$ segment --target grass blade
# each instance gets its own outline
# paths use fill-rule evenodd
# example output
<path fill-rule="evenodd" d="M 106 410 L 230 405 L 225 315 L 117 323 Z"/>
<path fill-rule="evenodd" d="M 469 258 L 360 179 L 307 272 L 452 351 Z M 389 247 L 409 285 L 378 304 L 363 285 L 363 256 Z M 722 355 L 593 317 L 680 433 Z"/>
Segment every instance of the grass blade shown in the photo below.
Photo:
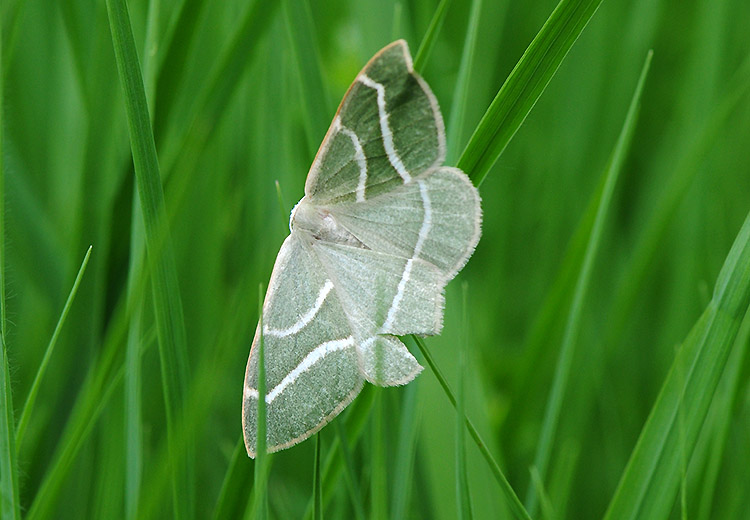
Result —
<path fill-rule="evenodd" d="M 622 333 L 642 289 L 649 267 L 657 256 L 660 247 L 680 205 L 701 170 L 700 166 L 715 144 L 719 134 L 726 127 L 731 116 L 736 113 L 740 104 L 750 91 L 750 54 L 748 54 L 734 75 L 725 93 L 713 107 L 706 122 L 697 132 L 693 142 L 687 147 L 687 152 L 681 156 L 660 197 L 633 249 L 632 259 L 614 293 L 619 295 L 612 316 L 613 316 L 603 343 L 607 345 L 615 344 Z"/>
<path fill-rule="evenodd" d="M 253 487 L 254 476 L 253 472 L 249 471 L 250 466 L 247 462 L 247 454 L 243 439 L 241 435 L 234 450 L 222 484 L 212 518 L 214 520 L 221 520 L 227 518 L 238 518 L 247 505 L 247 490 Z"/>
<path fill-rule="evenodd" d="M 344 477 L 354 510 L 355 516 L 358 520 L 364 520 L 365 516 L 364 509 L 358 484 L 356 480 L 356 473 L 354 463 L 347 439 L 344 427 L 341 420 L 335 420 L 333 423 L 335 427 L 344 462 Z"/>
<path fill-rule="evenodd" d="M 0 71 L 5 78 L 14 58 L 22 21 L 29 0 L 20 0 L 12 4 L 9 9 L 11 12 L 6 11 L 4 14 L 3 25 L 1 32 L 10 35 L 5 38 L 6 44 L 1 48 L 3 55 L 0 59 L 2 63 Z"/>
<path fill-rule="evenodd" d="M 154 79 L 155 86 L 154 109 L 154 125 L 157 143 L 160 141 L 174 108 L 175 101 L 180 91 L 180 84 L 184 79 L 184 72 L 188 58 L 189 51 L 193 48 L 196 30 L 204 9 L 210 3 L 202 0 L 184 0 L 179 8 L 179 12 L 175 15 L 167 32 L 165 50 L 159 58 L 160 62 L 154 65 L 157 73 Z"/>
<path fill-rule="evenodd" d="M 692 329 L 679 350 L 640 436 L 605 516 L 606 520 L 634 518 L 665 518 L 672 509 L 682 474 L 680 460 L 682 448 L 691 455 L 744 315 L 750 301 L 750 215 L 748 215 L 725 261 L 715 286 L 713 296 L 704 312 Z M 679 417 L 682 408 L 685 420 L 681 431 Z"/>
<path fill-rule="evenodd" d="M 351 440 L 351 447 L 355 446 L 362 435 L 373 408 L 377 392 L 373 385 L 365 385 L 361 393 L 352 403 L 346 416 L 347 431 Z M 334 438 L 330 446 L 325 460 L 322 465 L 321 477 L 325 491 L 323 497 L 324 506 L 329 503 L 334 494 L 337 482 L 343 469 L 344 462 L 342 457 L 338 456 L 339 442 L 338 438 Z M 312 497 L 308 502 L 304 515 L 304 519 L 311 519 L 313 512 L 313 502 Z"/>
<path fill-rule="evenodd" d="M 15 519 L 20 519 L 20 507 L 16 450 L 15 427 L 13 413 L 12 390 L 10 383 L 9 363 L 7 357 L 7 346 L 5 340 L 5 333 L 1 333 L 0 339 L 0 394 L 0 491 L 2 495 L 0 499 L 0 511 L 2 518 Z"/>
<path fill-rule="evenodd" d="M 564 397 L 572 369 L 574 350 L 580 328 L 583 305 L 590 281 L 594 262 L 598 252 L 604 224 L 610 205 L 615 186 L 634 131 L 641 96 L 653 54 L 649 52 L 645 61 L 621 131 L 606 170 L 604 188 L 579 273 L 575 288 L 552 384 L 534 462 L 535 467 L 542 482 L 545 480 L 551 452 L 554 445 L 555 435 Z M 537 507 L 537 496 L 531 485 L 526 498 L 526 505 L 533 516 Z"/>
<path fill-rule="evenodd" d="M 466 349 L 468 345 L 468 330 L 467 295 L 468 287 L 465 281 L 462 285 L 462 302 L 463 340 L 459 342 L 458 351 L 458 366 L 456 418 L 456 489 L 458 509 L 457 519 L 462 520 L 469 520 L 473 518 L 468 482 L 466 462 L 465 429 L 464 425 L 465 407 L 464 375 L 466 368 Z"/>
<path fill-rule="evenodd" d="M 747 354 L 750 337 L 750 320 L 745 319 L 741 328 L 727 364 L 726 372 L 723 376 L 717 394 L 718 399 L 714 399 L 713 408 L 706 421 L 708 428 L 704 427 L 701 435 L 707 438 L 708 448 L 702 460 L 697 461 L 694 454 L 691 465 L 702 467 L 705 460 L 706 467 L 705 476 L 701 481 L 698 514 L 694 517 L 700 520 L 709 520 L 712 516 L 712 509 L 715 504 L 715 496 L 719 487 L 718 480 L 721 466 L 728 441 L 733 420 L 732 408 L 741 395 L 743 383 L 742 372 Z"/>
<path fill-rule="evenodd" d="M 466 109 L 469 98 L 469 82 L 476 51 L 478 28 L 482 6 L 482 0 L 472 0 L 467 30 L 454 92 L 453 100 L 448 121 L 447 130 L 450 135 L 448 142 L 448 149 L 445 163 L 454 164 L 458 150 L 458 145 L 462 140 Z"/>
<path fill-rule="evenodd" d="M 476 429 L 468 417 L 465 417 L 465 424 L 476 445 L 487 462 L 505 497 L 508 505 L 516 518 L 529 520 L 531 518 L 505 476 Z M 426 346 L 423 339 L 413 335 L 411 337 L 416 343 L 433 373 L 442 387 L 452 405 L 456 408 L 457 402 L 454 394 Z"/>
<path fill-rule="evenodd" d="M 135 519 L 139 508 L 143 462 L 142 384 L 140 351 L 143 322 L 143 304 L 142 293 L 139 289 L 139 281 L 144 271 L 143 264 L 145 257 L 145 242 L 142 213 L 137 192 L 133 196 L 131 221 L 130 254 L 128 273 L 127 299 L 134 302 L 137 294 L 139 303 L 134 310 L 129 323 L 126 349 L 125 396 L 125 454 L 126 458 L 125 481 L 125 516 L 129 519 Z"/>
<path fill-rule="evenodd" d="M 242 20 L 210 72 L 205 84 L 196 94 L 185 124 L 177 126 L 177 134 L 165 137 L 164 145 L 160 149 L 161 164 L 167 178 L 173 170 L 183 168 L 191 170 L 196 162 L 196 158 L 212 134 L 230 102 L 233 94 L 240 82 L 243 73 L 249 65 L 247 57 L 256 55 L 252 51 L 264 35 L 269 26 L 280 2 L 267 2 L 260 0 L 255 0 L 245 13 Z"/>
<path fill-rule="evenodd" d="M 36 399 L 41 381 L 45 373 L 53 351 L 73 301 L 76 295 L 88 263 L 92 249 L 91 245 L 87 251 L 81 265 L 56 326 L 43 357 L 31 387 L 22 412 L 18 425 L 16 434 L 17 446 L 17 450 L 20 450 L 28 424 Z"/>
<path fill-rule="evenodd" d="M 531 475 L 531 485 L 535 490 L 536 493 L 539 497 L 539 501 L 541 505 L 542 517 L 548 520 L 555 518 L 554 511 L 551 501 L 546 490 L 542 479 L 536 467 L 532 467 L 530 471 Z"/>
<path fill-rule="evenodd" d="M 177 417 L 184 413 L 184 402 L 188 378 L 187 345 L 182 306 L 175 263 L 169 239 L 161 180 L 142 76 L 130 22 L 129 14 L 124 0 L 107 0 L 107 8 L 118 70 L 125 96 L 126 110 L 137 186 L 142 209 L 148 256 L 151 267 L 153 292 L 162 376 L 162 384 L 167 420 L 167 439 L 174 439 Z M 192 468 L 193 460 L 188 448 L 186 453 L 179 453 L 175 449 L 170 456 L 173 467 L 173 505 L 175 518 L 191 518 L 194 504 L 194 478 Z"/>
<path fill-rule="evenodd" d="M 419 411 L 417 405 L 417 399 L 418 385 L 407 385 L 403 392 L 402 406 L 395 461 L 395 475 L 393 480 L 392 507 L 391 513 L 393 518 L 406 518 L 414 477 L 414 463 L 416 456 L 416 443 L 419 430 Z"/>
<path fill-rule="evenodd" d="M 444 23 L 448 8 L 450 4 L 450 0 L 441 0 L 432 17 L 426 33 L 423 37 L 413 61 L 414 69 L 419 72 L 422 71 L 431 53 L 438 35 Z"/>
<path fill-rule="evenodd" d="M 322 520 L 323 516 L 323 508 L 322 485 L 321 474 L 320 453 L 321 449 L 320 438 L 320 434 L 315 434 L 315 449 L 313 475 L 313 520 Z"/>
<path fill-rule="evenodd" d="M 259 309 L 259 323 L 260 339 L 258 347 L 258 395 L 263 397 L 258 399 L 257 412 L 257 425 L 255 471 L 254 484 L 255 505 L 257 509 L 256 518 L 263 520 L 268 517 L 267 483 L 265 467 L 268 456 L 267 452 L 266 421 L 266 378 L 263 324 L 263 305 L 264 293 L 262 283 L 259 287 L 258 301 Z"/>
<path fill-rule="evenodd" d="M 384 520 L 388 519 L 387 494 L 387 466 L 386 455 L 385 402 L 385 397 L 381 388 L 378 388 L 372 425 L 371 429 L 372 435 L 371 473 L 370 492 L 371 512 L 369 517 L 375 520 Z"/>
<path fill-rule="evenodd" d="M 18 478 L 17 455 L 14 413 L 8 356 L 7 341 L 6 287 L 5 270 L 6 262 L 5 239 L 5 195 L 4 134 L 3 129 L 5 124 L 3 111 L 4 103 L 4 66 L 2 39 L 2 31 L 0 26 L 0 81 L 0 517 L 10 519 L 20 519 L 20 508 Z"/>
<path fill-rule="evenodd" d="M 117 365 L 116 355 L 118 351 L 110 345 L 120 345 L 120 334 L 124 335 L 124 330 L 115 332 L 116 337 L 108 346 L 96 366 L 92 367 L 74 406 L 50 465 L 50 469 L 45 473 L 45 477 L 25 517 L 30 520 L 51 518 L 53 501 L 66 479 L 75 459 L 108 402 L 109 398 L 123 377 L 123 365 Z M 145 346 L 153 345 L 154 340 L 151 338 L 143 342 Z"/>
<path fill-rule="evenodd" d="M 554 75 L 564 58 L 600 5 L 602 0 L 561 0 L 542 28 L 537 34 L 501 88 L 480 122 L 456 165 L 468 174 L 476 186 L 480 185 L 497 159 L 520 127 Z"/>
<path fill-rule="evenodd" d="M 325 87 L 312 16 L 308 0 L 284 0 L 283 5 L 284 17 L 293 58 L 299 72 L 298 77 L 302 84 L 300 90 L 304 112 L 303 119 L 308 140 L 308 144 L 311 159 L 314 155 L 327 130 L 327 126 L 332 116 L 328 94 Z"/>

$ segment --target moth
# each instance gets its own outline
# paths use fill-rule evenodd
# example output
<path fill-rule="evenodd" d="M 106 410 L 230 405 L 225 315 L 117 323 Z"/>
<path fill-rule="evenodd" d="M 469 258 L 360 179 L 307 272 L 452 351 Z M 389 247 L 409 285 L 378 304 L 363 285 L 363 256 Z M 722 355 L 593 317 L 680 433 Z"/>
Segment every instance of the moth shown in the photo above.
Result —
<path fill-rule="evenodd" d="M 461 169 L 443 166 L 446 148 L 444 125 L 438 103 L 426 82 L 414 70 L 407 43 L 400 39 L 379 51 L 364 67 L 346 93 L 313 162 L 306 181 L 304 195 L 290 214 L 290 231 L 277 256 L 263 306 L 263 330 L 257 327 L 246 368 L 242 413 L 244 441 L 249 457 L 255 457 L 258 395 L 258 344 L 263 333 L 266 375 L 267 445 L 269 453 L 287 448 L 313 435 L 345 408 L 358 395 L 365 381 L 382 386 L 403 385 L 413 380 L 423 369 L 397 336 L 409 334 L 437 335 L 442 329 L 445 286 L 467 262 L 478 242 L 482 224 L 479 192 Z"/>

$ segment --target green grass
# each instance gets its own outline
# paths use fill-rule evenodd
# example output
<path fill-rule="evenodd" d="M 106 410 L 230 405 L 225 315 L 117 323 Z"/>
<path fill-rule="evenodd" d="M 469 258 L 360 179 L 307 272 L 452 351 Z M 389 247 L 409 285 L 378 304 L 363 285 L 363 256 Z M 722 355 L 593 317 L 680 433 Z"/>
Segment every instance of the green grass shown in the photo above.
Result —
<path fill-rule="evenodd" d="M 0 427 L 0 510 L 3 518 L 258 518 L 362 518 L 743 518 L 750 505 L 748 373 L 750 274 L 750 41 L 745 27 L 750 7 L 744 0 L 682 2 L 438 0 L 160 2 L 156 0 L 63 1 L 52 8 L 44 3 L 10 0 L 0 7 Z M 258 317 L 258 284 L 265 287 L 293 205 L 301 195 L 307 170 L 341 97 L 361 66 L 393 37 L 407 38 L 419 69 L 440 101 L 447 126 L 450 163 L 460 165 L 480 185 L 484 212 L 482 241 L 464 271 L 448 286 L 444 332 L 440 337 L 405 339 L 426 370 L 406 388 L 378 389 L 368 386 L 344 413 L 312 440 L 264 459 L 258 470 L 241 443 L 240 398 L 246 360 Z M 654 54 L 647 77 L 638 78 L 650 48 Z"/>

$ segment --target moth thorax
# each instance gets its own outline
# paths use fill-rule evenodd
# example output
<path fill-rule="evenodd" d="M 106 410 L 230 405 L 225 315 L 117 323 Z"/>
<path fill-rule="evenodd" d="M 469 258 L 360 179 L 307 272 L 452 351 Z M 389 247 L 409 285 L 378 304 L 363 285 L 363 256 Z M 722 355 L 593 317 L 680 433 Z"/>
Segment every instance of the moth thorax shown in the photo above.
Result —
<path fill-rule="evenodd" d="M 325 208 L 312 205 L 304 197 L 297 204 L 292 211 L 290 219 L 290 226 L 291 230 L 299 230 L 309 232 L 313 238 L 330 242 L 339 243 L 361 247 L 365 247 L 355 236 L 337 222 L 334 216 Z"/>

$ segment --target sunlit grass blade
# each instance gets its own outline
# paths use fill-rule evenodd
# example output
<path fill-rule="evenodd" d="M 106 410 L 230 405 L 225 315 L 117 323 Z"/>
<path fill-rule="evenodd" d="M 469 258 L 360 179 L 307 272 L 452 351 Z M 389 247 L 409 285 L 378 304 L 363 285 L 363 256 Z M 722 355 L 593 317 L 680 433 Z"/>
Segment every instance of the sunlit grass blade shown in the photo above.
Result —
<path fill-rule="evenodd" d="M 18 450 L 23 443 L 26 429 L 31 416 L 42 379 L 44 376 L 56 344 L 81 281 L 90 257 L 92 246 L 90 246 L 85 255 L 54 331 L 46 349 L 43 357 L 31 387 L 20 418 L 18 424 L 16 435 L 17 445 Z"/>
<path fill-rule="evenodd" d="M 513 513 L 516 518 L 529 520 L 531 518 L 505 476 L 476 429 L 468 417 L 465 417 L 465 423 L 468 430 L 480 452 L 488 464 L 506 499 L 508 507 Z M 423 339 L 417 336 L 411 336 L 416 343 L 429 366 L 432 372 L 438 380 L 446 395 L 455 408 L 457 404 L 455 396 L 439 368 L 436 364 Z"/>
<path fill-rule="evenodd" d="M 473 518 L 468 482 L 466 459 L 465 430 L 465 400 L 464 377 L 466 369 L 466 349 L 468 348 L 469 332 L 467 305 L 467 297 L 468 287 L 465 281 L 462 285 L 462 315 L 463 337 L 458 346 L 458 369 L 456 405 L 456 490 L 458 510 L 457 519 L 462 520 L 469 520 Z"/>
<path fill-rule="evenodd" d="M 444 23 L 448 8 L 450 4 L 450 0 L 441 0 L 434 12 L 427 30 L 414 57 L 413 64 L 416 71 L 421 72 L 429 58 L 439 33 Z"/>
<path fill-rule="evenodd" d="M 456 165 L 467 173 L 476 186 L 480 185 L 497 159 L 515 134 L 547 86 L 570 49 L 600 5 L 602 0 L 561 0 L 542 28 L 537 34 L 501 88 L 480 122 Z"/>
<path fill-rule="evenodd" d="M 300 92 L 304 111 L 304 116 L 303 120 L 308 138 L 308 145 L 311 159 L 314 155 L 327 130 L 327 126 L 332 117 L 332 113 L 328 94 L 325 87 L 313 21 L 308 0 L 283 0 L 283 10 L 293 58 L 299 72 L 298 77 L 301 84 Z"/>
<path fill-rule="evenodd" d="M 538 471 L 541 482 L 545 481 L 550 457 L 555 441 L 555 435 L 570 375 L 573 369 L 574 350 L 579 334 L 584 301 L 587 294 L 594 263 L 598 253 L 604 228 L 604 223 L 611 203 L 613 192 L 634 132 L 641 96 L 653 54 L 649 52 L 644 64 L 621 131 L 605 172 L 606 181 L 579 273 L 568 315 L 559 356 L 555 368 L 555 374 L 551 387 L 533 466 Z M 537 495 L 530 486 L 525 502 L 530 514 L 535 514 L 537 506 Z"/>
<path fill-rule="evenodd" d="M 163 391 L 167 421 L 167 439 L 175 438 L 176 418 L 184 412 L 184 402 L 188 379 L 187 344 L 182 306 L 175 263 L 167 228 L 163 191 L 141 71 L 130 23 L 129 14 L 124 0 L 107 0 L 107 6 L 116 60 L 123 89 L 136 179 L 143 215 L 146 243 L 151 270 L 155 314 L 159 344 Z M 173 466 L 173 505 L 175 518 L 191 518 L 194 504 L 194 488 L 193 461 L 189 448 L 183 452 L 172 452 L 170 462 Z"/>
<path fill-rule="evenodd" d="M 672 509 L 681 477 L 681 448 L 691 455 L 741 323 L 750 302 L 750 215 L 748 215 L 725 261 L 717 280 L 711 301 L 684 341 L 663 384 L 658 397 L 645 424 L 605 516 L 607 520 L 637 518 L 665 518 Z M 684 411 L 684 429 L 681 433 L 678 421 L 681 407 Z"/>

